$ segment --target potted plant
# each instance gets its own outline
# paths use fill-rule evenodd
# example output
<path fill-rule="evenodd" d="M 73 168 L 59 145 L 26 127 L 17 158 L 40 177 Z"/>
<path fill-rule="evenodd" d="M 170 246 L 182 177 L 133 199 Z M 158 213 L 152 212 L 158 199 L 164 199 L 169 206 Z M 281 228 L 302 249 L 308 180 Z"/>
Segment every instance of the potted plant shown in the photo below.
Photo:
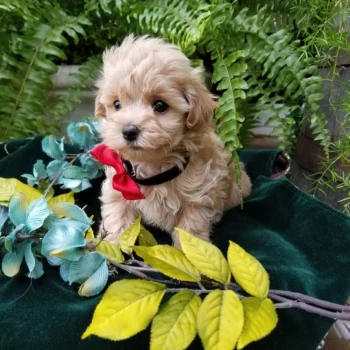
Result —
<path fill-rule="evenodd" d="M 259 7 L 255 1 L 241 2 L 197 0 L 193 2 L 165 1 L 137 1 L 131 0 L 115 3 L 111 1 L 80 0 L 72 4 L 62 0 L 53 2 L 19 1 L 10 5 L 4 2 L 0 8 L 4 20 L 0 22 L 2 30 L 10 34 L 0 43 L 4 58 L 1 69 L 0 90 L 3 94 L 0 125 L 3 139 L 24 137 L 40 133 L 57 133 L 63 120 L 81 98 L 81 90 L 93 83 L 98 73 L 100 56 L 104 48 L 117 42 L 128 33 L 159 35 L 178 45 L 192 60 L 194 65 L 203 64 L 212 77 L 213 91 L 219 95 L 219 107 L 215 116 L 217 130 L 227 147 L 237 160 L 236 149 L 251 142 L 253 128 L 262 117 L 266 117 L 268 123 L 273 123 L 278 145 L 288 150 L 292 148 L 295 141 L 302 108 L 304 103 L 315 112 L 309 117 L 313 122 L 312 128 L 318 137 L 327 142 L 324 117 L 317 112 L 322 83 L 313 60 L 303 57 L 304 47 L 295 41 L 295 33 L 283 23 L 276 23 L 276 8 L 271 6 Z M 64 92 L 52 94 L 52 74 L 57 74 L 59 67 L 67 62 L 71 64 L 81 64 L 75 85 Z"/>

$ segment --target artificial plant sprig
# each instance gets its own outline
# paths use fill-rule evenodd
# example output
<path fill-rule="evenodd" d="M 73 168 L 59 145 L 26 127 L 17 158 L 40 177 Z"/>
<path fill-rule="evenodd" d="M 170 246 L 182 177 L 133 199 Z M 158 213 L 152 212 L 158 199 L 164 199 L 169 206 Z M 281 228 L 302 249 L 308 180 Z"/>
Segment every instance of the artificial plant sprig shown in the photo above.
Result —
<path fill-rule="evenodd" d="M 268 274 L 259 262 L 235 243 L 231 241 L 226 260 L 218 248 L 193 236 L 178 228 L 182 251 L 167 245 L 158 245 L 154 239 L 155 245 L 135 245 L 136 241 L 140 242 L 138 235 L 150 234 L 140 223 L 138 218 L 122 236 L 123 245 L 119 248 L 103 240 L 95 239 L 87 242 L 88 251 L 97 250 L 107 257 L 107 262 L 112 271 L 125 271 L 145 281 L 122 280 L 114 283 L 110 286 L 96 309 L 92 322 L 82 337 L 93 334 L 112 340 L 120 340 L 130 337 L 151 324 L 151 349 L 182 349 L 188 347 L 197 332 L 193 330 L 183 335 L 178 328 L 176 319 L 186 317 L 192 320 L 191 326 L 196 323 L 198 332 L 205 349 L 213 349 L 220 345 L 220 349 L 241 349 L 250 343 L 264 337 L 273 330 L 277 323 L 276 309 L 296 308 L 325 317 L 346 321 L 350 320 L 350 307 L 325 301 L 299 293 L 270 289 Z M 180 303 L 180 295 L 188 297 L 188 301 L 200 296 L 205 297 L 203 302 L 197 299 L 199 303 L 193 315 L 189 316 L 187 304 L 175 307 L 175 300 Z M 220 322 L 228 322 L 231 316 L 235 314 L 235 322 L 231 322 L 230 335 L 225 328 L 210 323 L 217 313 Z M 138 305 L 136 310 L 143 310 L 146 315 L 129 327 L 134 310 L 126 305 Z M 206 329 L 222 336 L 224 340 L 212 343 Z M 157 311 L 161 299 L 166 292 L 175 295 Z M 122 251 L 130 256 L 128 260 L 117 258 Z M 167 317 L 167 327 L 160 321 Z M 186 339 L 177 343 L 170 339 Z M 135 259 L 134 254 L 138 255 L 143 261 Z M 204 317 L 210 311 L 211 319 Z M 231 314 L 226 316 L 226 310 L 230 310 Z M 243 317 L 241 310 L 243 306 Z"/>

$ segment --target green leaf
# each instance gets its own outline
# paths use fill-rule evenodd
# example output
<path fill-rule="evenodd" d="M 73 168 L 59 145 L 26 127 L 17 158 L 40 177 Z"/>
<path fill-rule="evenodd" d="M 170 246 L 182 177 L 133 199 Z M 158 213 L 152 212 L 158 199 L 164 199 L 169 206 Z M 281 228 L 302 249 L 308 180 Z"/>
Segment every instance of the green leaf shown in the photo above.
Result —
<path fill-rule="evenodd" d="M 177 249 L 168 245 L 159 245 L 148 247 L 134 246 L 133 249 L 139 256 L 143 258 L 146 263 L 169 277 L 183 281 L 196 282 L 200 282 L 200 274 L 198 270 L 186 257 L 184 253 Z"/>
<path fill-rule="evenodd" d="M 131 247 L 135 244 L 137 238 L 140 233 L 141 229 L 141 217 L 139 217 L 122 235 L 120 239 L 120 247 L 123 252 L 127 254 L 129 254 L 133 251 Z"/>
<path fill-rule="evenodd" d="M 164 295 L 166 286 L 158 283 L 141 280 L 124 280 L 116 282 L 110 285 L 101 300 L 97 306 L 91 323 L 82 336 L 82 340 L 93 334 L 103 338 L 116 341 L 126 339 L 138 333 L 146 328 L 158 311 L 159 305 Z"/>
<path fill-rule="evenodd" d="M 195 237 L 189 233 L 179 228 L 174 228 L 178 231 L 182 250 L 191 263 L 198 268 L 201 273 L 221 283 L 226 284 L 230 283 L 230 271 L 228 263 L 219 249 L 210 243 Z"/>
<path fill-rule="evenodd" d="M 88 241 L 88 245 L 90 242 L 95 246 L 94 250 L 98 252 L 107 258 L 118 263 L 123 263 L 125 260 L 123 255 L 120 249 L 115 245 L 107 241 L 101 240 L 97 238 Z"/>
<path fill-rule="evenodd" d="M 266 298 L 269 290 L 269 278 L 268 274 L 259 261 L 254 257 L 249 254 L 242 248 L 235 243 L 230 241 L 228 252 L 228 259 L 230 268 L 234 278 L 241 287 L 248 293 L 256 297 L 261 298 Z"/>
<path fill-rule="evenodd" d="M 215 290 L 207 295 L 199 309 L 197 317 L 197 326 L 198 332 L 205 350 L 230 350 L 234 349 L 236 345 L 243 328 L 244 318 L 242 303 L 232 290 Z"/>
<path fill-rule="evenodd" d="M 64 52 L 65 51 L 63 51 L 57 47 L 51 44 L 46 43 L 46 44 L 41 47 L 41 52 L 57 57 L 63 60 L 66 60 L 67 58 Z"/>
<path fill-rule="evenodd" d="M 258 298 L 250 297 L 242 300 L 243 307 L 244 311 L 244 318 L 245 320 L 242 332 L 238 341 L 237 350 L 243 349 L 243 348 L 252 342 L 259 340 L 271 333 L 276 326 L 278 321 L 278 317 L 273 303 L 270 299 L 266 299 L 262 300 Z"/>
<path fill-rule="evenodd" d="M 192 291 L 188 290 L 184 290 L 176 294 L 168 301 L 163 305 L 158 313 L 152 321 L 150 350 L 180 350 L 188 348 L 188 347 L 194 339 L 197 333 L 196 326 L 196 321 L 197 313 L 201 304 L 201 298 Z"/>

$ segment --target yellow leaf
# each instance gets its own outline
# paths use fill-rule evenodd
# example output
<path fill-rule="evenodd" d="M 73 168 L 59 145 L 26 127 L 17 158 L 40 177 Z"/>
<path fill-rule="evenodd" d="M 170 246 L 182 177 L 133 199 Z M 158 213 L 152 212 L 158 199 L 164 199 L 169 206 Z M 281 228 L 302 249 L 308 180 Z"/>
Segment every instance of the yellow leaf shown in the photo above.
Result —
<path fill-rule="evenodd" d="M 117 246 L 107 241 L 101 241 L 101 240 L 97 238 L 89 241 L 88 245 L 91 241 L 95 247 L 94 250 L 105 256 L 107 258 L 118 263 L 121 263 L 125 261 L 123 254 Z"/>
<path fill-rule="evenodd" d="M 127 254 L 131 254 L 132 250 L 131 246 L 133 246 L 134 245 L 139 234 L 141 229 L 141 217 L 139 217 L 122 235 L 120 239 L 120 247 L 123 252 Z"/>
<path fill-rule="evenodd" d="M 111 284 L 100 301 L 95 310 L 92 321 L 82 336 L 82 340 L 92 334 L 103 338 L 116 341 L 126 339 L 138 333 L 146 328 L 158 311 L 158 308 L 164 294 L 166 286 L 158 283 L 141 280 L 127 280 L 125 279 Z"/>
<path fill-rule="evenodd" d="M 182 229 L 176 228 L 179 233 L 179 236 L 182 249 L 187 258 L 199 269 L 202 274 L 219 282 L 227 285 L 230 281 L 230 271 L 228 263 L 220 250 L 215 246 L 210 243 L 195 237 Z"/>
<path fill-rule="evenodd" d="M 141 257 L 142 257 L 147 264 L 156 269 L 162 273 L 172 278 L 177 279 L 182 281 L 197 282 L 201 279 L 199 271 L 186 257 L 183 252 L 175 248 L 168 245 L 159 245 L 150 247 L 136 246 L 133 247 L 134 251 Z"/>
<path fill-rule="evenodd" d="M 186 349 L 192 342 L 196 335 L 196 318 L 198 310 L 201 304 L 201 298 L 192 291 L 188 290 L 184 290 L 175 295 L 161 307 L 159 312 L 152 321 L 150 350 L 179 350 Z"/>
<path fill-rule="evenodd" d="M 249 298 L 245 298 L 242 302 L 244 310 L 244 316 L 245 320 L 242 333 L 238 341 L 237 349 L 243 349 L 247 345 L 254 341 L 259 340 L 271 333 L 271 332 L 276 326 L 278 321 L 278 317 L 273 303 L 269 298 L 262 300 L 258 298 L 251 297 Z"/>
<path fill-rule="evenodd" d="M 199 309 L 197 316 L 197 326 L 198 332 L 205 350 L 230 350 L 234 349 L 242 330 L 244 321 L 243 307 L 241 301 L 233 291 L 229 290 L 215 290 L 208 295 L 207 295 Z"/>
<path fill-rule="evenodd" d="M 18 192 L 23 192 L 28 200 L 29 203 L 36 199 L 40 198 L 42 196 L 41 192 L 30 186 L 23 183 L 16 179 L 12 178 L 9 179 L 5 178 L 0 178 L 0 202 L 5 203 L 5 205 L 9 205 L 8 204 L 13 195 Z"/>
<path fill-rule="evenodd" d="M 92 229 L 91 227 L 86 231 L 85 238 L 86 239 L 94 239 L 95 237 Z"/>
<path fill-rule="evenodd" d="M 85 239 L 94 239 L 95 237 L 92 227 L 91 227 L 86 231 L 85 235 Z M 92 221 L 93 221 L 94 215 L 92 215 L 88 218 Z"/>
<path fill-rule="evenodd" d="M 51 211 L 52 209 L 53 211 L 53 207 L 58 204 L 61 203 L 69 203 L 74 204 L 75 202 L 74 196 L 74 192 L 71 191 L 71 192 L 65 194 L 59 195 L 48 200 L 48 205 Z"/>
<path fill-rule="evenodd" d="M 153 246 L 158 244 L 156 240 L 152 234 L 145 228 L 142 225 L 141 228 L 138 238 L 138 241 L 139 245 L 144 246 Z"/>
<path fill-rule="evenodd" d="M 232 290 L 222 290 L 216 289 L 205 297 L 197 315 L 197 327 L 199 336 L 201 339 L 205 350 L 230 350 L 234 349 L 240 335 L 242 331 L 244 319 L 242 303 L 237 296 Z"/>
<path fill-rule="evenodd" d="M 248 293 L 253 296 L 260 298 L 266 298 L 269 290 L 269 275 L 259 261 L 254 257 L 248 253 L 242 248 L 237 244 L 230 241 L 228 252 L 228 259 L 230 268 L 234 278 L 241 287 Z"/>

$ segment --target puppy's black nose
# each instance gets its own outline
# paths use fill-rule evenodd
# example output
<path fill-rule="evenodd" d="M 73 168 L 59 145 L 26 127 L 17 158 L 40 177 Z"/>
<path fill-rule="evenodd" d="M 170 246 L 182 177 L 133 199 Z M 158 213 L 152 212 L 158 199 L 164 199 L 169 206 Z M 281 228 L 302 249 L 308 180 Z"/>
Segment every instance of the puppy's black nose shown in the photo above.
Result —
<path fill-rule="evenodd" d="M 133 141 L 137 138 L 140 131 L 138 127 L 134 125 L 127 125 L 123 128 L 122 133 L 123 135 L 125 140 L 129 141 Z"/>

